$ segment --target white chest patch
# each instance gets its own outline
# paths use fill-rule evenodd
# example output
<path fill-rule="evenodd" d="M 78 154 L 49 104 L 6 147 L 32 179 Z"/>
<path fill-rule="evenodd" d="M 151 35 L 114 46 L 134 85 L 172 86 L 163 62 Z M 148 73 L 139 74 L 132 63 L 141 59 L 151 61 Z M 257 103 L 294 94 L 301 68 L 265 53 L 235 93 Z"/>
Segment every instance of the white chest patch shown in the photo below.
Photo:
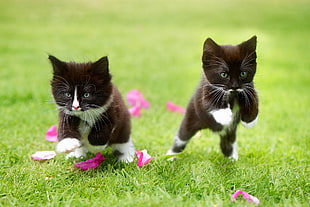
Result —
<path fill-rule="evenodd" d="M 113 98 L 111 97 L 104 106 L 97 108 L 90 109 L 81 113 L 77 113 L 76 116 L 77 116 L 82 120 L 88 123 L 91 127 L 95 124 L 97 120 L 101 118 L 102 114 L 103 113 L 107 111 L 113 101 Z"/>
<path fill-rule="evenodd" d="M 113 102 L 113 98 L 111 96 L 110 98 L 104 106 L 98 108 L 90 109 L 86 111 L 70 111 L 66 110 L 65 113 L 66 113 L 73 116 L 79 117 L 81 120 L 79 127 L 79 131 L 81 135 L 81 140 L 80 140 L 83 147 L 87 149 L 89 151 L 95 153 L 102 151 L 107 147 L 107 143 L 106 145 L 96 146 L 90 144 L 88 140 L 88 137 L 91 130 L 94 126 L 97 121 L 101 118 L 103 113 L 106 112 L 112 103 Z"/>
<path fill-rule="evenodd" d="M 221 124 L 223 127 L 223 129 L 218 133 L 222 134 L 226 134 L 227 129 L 234 127 L 235 120 L 238 116 L 237 117 L 237 113 L 239 113 L 239 105 L 236 103 L 235 103 L 233 108 L 231 111 L 229 104 L 227 108 L 222 109 L 214 110 L 210 112 L 217 123 Z"/>
<path fill-rule="evenodd" d="M 106 112 L 112 103 L 114 98 L 110 97 L 106 104 L 101 107 L 97 108 L 90 109 L 85 111 L 78 110 L 72 111 L 70 111 L 64 108 L 61 108 L 64 112 L 65 113 L 69 115 L 78 117 L 82 120 L 88 123 L 88 125 L 92 127 L 96 122 L 97 120 L 101 118 L 102 114 L 102 113 Z M 77 100 L 74 99 L 75 104 L 79 104 Z"/>
<path fill-rule="evenodd" d="M 233 118 L 233 114 L 231 109 L 229 108 L 224 108 L 226 109 L 222 109 L 214 110 L 210 112 L 217 123 L 218 123 L 224 126 L 228 125 L 232 122 Z"/>

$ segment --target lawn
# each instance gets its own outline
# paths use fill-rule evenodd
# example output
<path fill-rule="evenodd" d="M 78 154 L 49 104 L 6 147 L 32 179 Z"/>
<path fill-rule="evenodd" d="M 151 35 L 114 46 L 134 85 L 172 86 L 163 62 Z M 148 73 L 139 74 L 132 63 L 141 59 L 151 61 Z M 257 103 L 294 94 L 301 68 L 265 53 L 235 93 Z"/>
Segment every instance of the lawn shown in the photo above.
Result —
<path fill-rule="evenodd" d="M 232 204 L 229 197 L 237 190 L 243 190 L 260 199 L 260 206 L 310 206 L 310 110 L 310 60 L 309 56 L 310 12 L 310 2 L 305 0 L 233 1 L 199 0 L 159 1 L 143 0 L 78 0 L 74 1 L 32 0 L 1 0 L 0 5 L 0 113 L 0 206 L 195 206 L 254 206 L 241 199 Z M 145 149 L 156 158 L 147 165 L 140 168 L 135 163 L 128 164 L 117 163 L 109 150 L 102 153 L 107 159 L 96 170 L 81 171 L 72 166 L 76 159 L 65 160 L 61 153 L 52 160 L 42 163 L 30 159 L 30 155 L 39 150 L 54 150 L 56 145 L 45 140 L 45 133 L 50 126 L 57 123 L 57 111 L 50 92 L 51 67 L 47 58 L 49 53 L 63 60 L 92 61 L 108 54 L 114 81 L 124 96 L 131 89 L 139 89 L 151 104 L 150 110 L 143 110 L 141 118 L 132 118 L 132 136 L 137 149 Z M 182 116 L 165 110 L 166 100 L 185 107 L 200 78 L 202 45 L 206 37 L 211 37 L 220 44 L 238 44 L 255 34 L 258 38 L 258 66 L 255 82 L 260 98 L 260 114 L 258 124 L 252 129 L 246 129 L 240 126 L 238 131 L 239 161 L 233 163 L 220 153 L 218 136 L 206 130 L 192 140 L 180 158 L 173 162 L 166 162 L 164 155 L 171 145 Z"/>

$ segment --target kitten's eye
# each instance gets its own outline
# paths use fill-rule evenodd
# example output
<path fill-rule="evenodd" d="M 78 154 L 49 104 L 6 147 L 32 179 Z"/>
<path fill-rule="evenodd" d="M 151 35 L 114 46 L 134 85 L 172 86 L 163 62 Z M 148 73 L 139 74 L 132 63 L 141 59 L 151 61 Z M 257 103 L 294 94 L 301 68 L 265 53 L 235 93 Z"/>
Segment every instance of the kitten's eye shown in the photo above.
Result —
<path fill-rule="evenodd" d="M 67 92 L 64 93 L 64 94 L 67 98 L 71 98 L 71 93 Z"/>
<path fill-rule="evenodd" d="M 226 79 L 227 77 L 228 79 L 228 75 L 229 76 L 227 72 L 224 72 L 220 73 L 220 75 L 221 77 Z"/>
<path fill-rule="evenodd" d="M 240 73 L 240 77 L 242 78 L 246 78 L 248 74 L 247 72 L 243 71 Z"/>
<path fill-rule="evenodd" d="M 83 94 L 83 97 L 86 98 L 90 97 L 90 93 L 87 93 L 87 92 Z"/>

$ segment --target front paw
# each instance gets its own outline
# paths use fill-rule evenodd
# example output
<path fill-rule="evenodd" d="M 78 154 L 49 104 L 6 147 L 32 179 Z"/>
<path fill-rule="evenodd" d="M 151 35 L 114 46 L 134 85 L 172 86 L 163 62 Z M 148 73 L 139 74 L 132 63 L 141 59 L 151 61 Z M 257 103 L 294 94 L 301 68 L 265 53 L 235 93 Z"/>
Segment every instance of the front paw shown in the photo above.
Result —
<path fill-rule="evenodd" d="M 73 151 L 81 146 L 81 144 L 79 140 L 75 138 L 66 138 L 62 140 L 57 144 L 56 149 L 56 151 L 59 153 L 69 153 Z"/>
<path fill-rule="evenodd" d="M 166 156 L 170 158 L 167 158 L 167 161 L 173 161 L 177 159 L 176 155 L 175 157 L 174 155 L 180 154 L 177 152 L 175 152 L 171 149 L 167 151 Z"/>
<path fill-rule="evenodd" d="M 253 121 L 247 122 L 241 120 L 242 125 L 247 128 L 251 128 L 256 125 L 256 124 L 258 120 L 258 115 Z"/>
<path fill-rule="evenodd" d="M 214 110 L 210 112 L 217 123 L 221 124 L 222 125 L 228 125 L 232 122 L 233 118 L 233 114 L 230 108 L 226 108 L 224 109 Z"/>
<path fill-rule="evenodd" d="M 135 154 L 135 148 L 130 138 L 126 143 L 116 144 L 112 144 L 111 147 L 113 149 L 113 153 L 118 157 L 118 161 L 121 161 L 127 163 L 133 162 Z"/>
<path fill-rule="evenodd" d="M 119 155 L 118 157 L 118 161 L 124 162 L 125 163 L 129 163 L 133 162 L 134 158 L 134 154 L 132 153 L 127 153 L 125 154 Z"/>
<path fill-rule="evenodd" d="M 80 148 L 77 148 L 74 150 L 70 152 L 66 155 L 66 159 L 73 158 L 84 158 L 86 157 L 87 149 L 83 147 L 78 147 Z"/>

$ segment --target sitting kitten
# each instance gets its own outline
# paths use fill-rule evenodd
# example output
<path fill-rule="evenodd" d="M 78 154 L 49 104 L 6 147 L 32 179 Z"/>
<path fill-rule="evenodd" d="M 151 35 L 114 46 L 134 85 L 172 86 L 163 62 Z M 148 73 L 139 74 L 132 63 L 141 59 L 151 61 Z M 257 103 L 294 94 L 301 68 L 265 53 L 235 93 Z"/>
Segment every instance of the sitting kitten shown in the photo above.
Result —
<path fill-rule="evenodd" d="M 238 156 L 236 140 L 236 134 L 237 124 L 241 121 L 246 127 L 250 127 L 254 126 L 257 120 L 258 112 L 258 99 L 257 94 L 254 88 L 253 80 L 256 70 L 256 36 L 253 36 L 252 38 L 236 46 L 228 45 L 218 46 L 212 39 L 208 38 L 204 44 L 202 59 L 203 65 L 203 72 L 201 81 L 187 107 L 186 113 L 181 124 L 178 132 L 174 139 L 174 144 L 167 154 L 172 155 L 182 152 L 193 135 L 199 130 L 207 128 L 219 133 L 220 137 L 220 146 L 224 155 L 237 160 Z"/>
<path fill-rule="evenodd" d="M 104 57 L 93 63 L 91 62 L 86 63 L 64 62 L 53 56 L 49 56 L 53 69 L 53 78 L 51 82 L 52 93 L 59 110 L 59 123 L 58 136 L 59 142 L 55 150 L 59 153 L 68 153 L 67 157 L 79 157 L 86 156 L 87 150 L 95 153 L 103 150 L 109 145 L 121 161 L 129 162 L 133 161 L 135 151 L 130 136 L 131 126 L 129 113 L 118 90 L 111 81 L 111 76 L 109 72 L 108 59 Z"/>

